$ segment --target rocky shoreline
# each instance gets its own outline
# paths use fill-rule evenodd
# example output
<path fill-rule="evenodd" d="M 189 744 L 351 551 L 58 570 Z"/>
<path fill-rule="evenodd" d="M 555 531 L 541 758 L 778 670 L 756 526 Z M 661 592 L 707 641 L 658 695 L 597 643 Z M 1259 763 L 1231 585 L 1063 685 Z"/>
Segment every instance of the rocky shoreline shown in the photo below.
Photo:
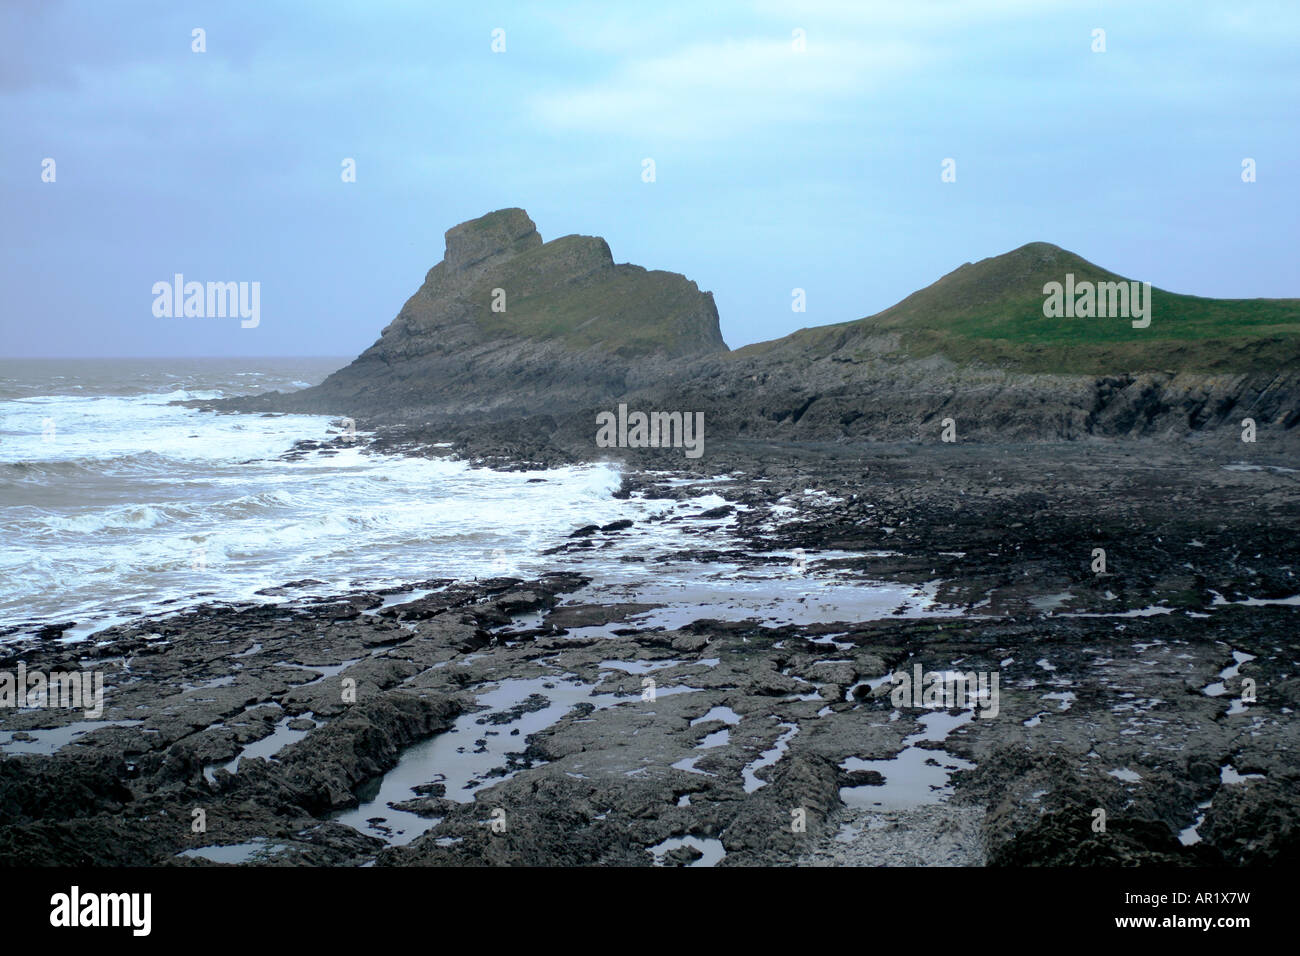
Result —
<path fill-rule="evenodd" d="M 712 576 L 671 608 L 661 594 L 610 595 L 572 562 L 635 530 L 617 524 L 573 529 L 550 574 L 471 581 L 429 580 L 400 589 L 258 605 L 213 605 L 117 625 L 74 643 L 48 637 L 4 645 L 0 669 L 102 671 L 106 709 L 97 723 L 70 709 L 0 709 L 0 849 L 11 864 L 611 865 L 803 865 L 1264 864 L 1295 862 L 1300 842 L 1297 742 L 1300 507 L 1296 473 L 1257 449 L 1220 451 L 1185 443 L 827 444 L 714 442 L 703 461 L 627 452 L 623 494 L 682 501 L 718 494 L 727 503 L 689 516 L 683 541 L 710 530 L 708 542 L 647 560 L 786 578 L 794 589 L 765 609 L 728 605 L 727 578 Z M 998 714 L 894 706 L 888 675 L 911 667 L 999 674 Z M 487 464 L 554 463 L 566 453 L 530 451 L 498 433 L 455 450 Z M 374 448 L 444 454 L 410 432 L 380 434 Z M 897 592 L 913 596 L 882 612 L 870 604 Z M 1095 548 L 1106 551 L 1106 572 L 1094 571 Z"/>

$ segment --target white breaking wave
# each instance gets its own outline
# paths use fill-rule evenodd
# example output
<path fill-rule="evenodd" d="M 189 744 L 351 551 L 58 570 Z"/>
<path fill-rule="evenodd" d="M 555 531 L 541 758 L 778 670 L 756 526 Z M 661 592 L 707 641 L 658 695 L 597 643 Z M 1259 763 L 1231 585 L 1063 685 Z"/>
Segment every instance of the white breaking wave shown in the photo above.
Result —
<path fill-rule="evenodd" d="M 560 562 L 541 553 L 562 543 L 576 527 L 633 518 L 641 543 L 583 559 L 582 567 L 618 567 L 618 556 L 630 549 L 643 558 L 647 537 L 673 538 L 677 532 L 641 524 L 654 512 L 690 505 L 613 498 L 622 481 L 618 468 L 605 464 L 539 471 L 498 473 L 454 460 L 375 455 L 355 446 L 283 460 L 298 440 L 328 441 L 340 432 L 327 416 L 215 415 L 167 403 L 212 393 L 199 387 L 144 394 L 31 396 L 0 402 L 0 532 L 7 544 L 0 556 L 0 628 L 35 622 L 76 620 L 81 634 L 125 614 L 180 608 L 204 600 L 260 600 L 256 592 L 305 578 L 319 582 L 294 594 L 397 585 L 435 578 L 454 579 L 548 571 Z"/>

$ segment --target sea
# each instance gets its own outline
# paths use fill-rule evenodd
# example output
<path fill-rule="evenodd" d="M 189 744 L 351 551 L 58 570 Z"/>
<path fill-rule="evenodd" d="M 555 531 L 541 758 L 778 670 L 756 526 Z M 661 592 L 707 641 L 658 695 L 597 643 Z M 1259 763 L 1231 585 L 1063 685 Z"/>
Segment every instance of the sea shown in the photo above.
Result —
<path fill-rule="evenodd" d="M 111 624 L 203 604 L 284 601 L 447 578 L 458 580 L 570 570 L 593 576 L 595 591 L 586 598 L 663 603 L 657 622 L 668 626 L 699 617 L 757 616 L 772 623 L 800 623 L 849 613 L 862 620 L 904 609 L 935 611 L 924 588 L 854 587 L 806 572 L 806 556 L 797 556 L 798 575 L 777 559 L 769 572 L 678 556 L 689 550 L 735 547 L 728 521 L 705 521 L 695 516 L 727 502 L 706 481 L 687 499 L 616 497 L 622 477 L 618 463 L 601 463 L 536 471 L 495 471 L 452 458 L 377 454 L 366 447 L 364 430 L 353 448 L 285 457 L 298 441 L 335 439 L 343 430 L 339 418 L 314 415 L 219 414 L 187 407 L 177 402 L 300 389 L 317 383 L 348 360 L 337 358 L 0 360 L 0 642 L 25 637 L 47 624 L 72 622 L 60 639 L 77 641 Z M 633 520 L 628 532 L 603 537 L 599 548 L 556 554 L 576 528 Z"/>

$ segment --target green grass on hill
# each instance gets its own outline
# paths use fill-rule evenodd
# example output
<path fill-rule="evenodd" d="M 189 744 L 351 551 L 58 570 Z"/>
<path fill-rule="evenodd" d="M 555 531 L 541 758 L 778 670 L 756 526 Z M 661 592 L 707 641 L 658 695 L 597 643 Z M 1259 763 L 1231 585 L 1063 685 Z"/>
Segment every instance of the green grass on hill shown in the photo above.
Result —
<path fill-rule="evenodd" d="M 918 356 L 941 352 L 957 362 L 977 361 L 1029 371 L 1103 374 L 1108 372 L 1168 369 L 1231 372 L 1300 364 L 1300 300 L 1218 300 L 1152 290 L 1151 325 L 1144 329 L 1133 328 L 1129 320 L 1120 318 L 1046 318 L 1042 313 L 1043 296 L 1010 298 L 1001 306 L 991 304 L 943 314 L 944 323 L 922 322 L 901 329 L 906 350 Z"/>
<path fill-rule="evenodd" d="M 958 363 L 979 363 L 1023 371 L 1092 374 L 1165 370 L 1235 373 L 1300 365 L 1300 299 L 1211 299 L 1151 289 L 1150 326 L 1135 329 L 1128 318 L 1045 317 L 1043 286 L 1073 273 L 1076 283 L 1125 280 L 1051 244 L 1033 243 L 1005 255 L 966 265 L 877 315 L 849 323 L 804 330 L 778 342 L 752 347 L 755 353 L 792 349 L 814 354 L 840 349 L 865 358 L 867 347 L 855 343 L 866 335 L 897 332 L 903 351 L 916 358 L 940 353 Z"/>

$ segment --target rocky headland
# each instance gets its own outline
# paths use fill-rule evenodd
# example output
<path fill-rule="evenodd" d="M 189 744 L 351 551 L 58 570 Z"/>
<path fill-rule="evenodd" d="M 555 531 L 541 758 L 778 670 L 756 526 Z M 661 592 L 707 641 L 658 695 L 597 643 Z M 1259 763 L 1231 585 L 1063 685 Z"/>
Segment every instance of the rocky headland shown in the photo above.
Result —
<path fill-rule="evenodd" d="M 596 456 L 594 416 L 621 401 L 632 407 L 702 412 L 712 438 L 802 442 L 937 441 L 949 419 L 958 439 L 1001 442 L 1072 441 L 1094 437 L 1241 444 L 1244 418 L 1252 420 L 1257 442 L 1294 452 L 1300 445 L 1300 299 L 1215 300 L 1150 290 L 1144 300 L 1147 325 L 1139 329 L 1126 317 L 1046 318 L 1043 288 L 1053 282 L 1131 285 L 1130 281 L 1049 243 L 1037 242 L 957 269 L 879 314 L 729 351 L 723 341 L 712 296 L 681 275 L 615 264 L 604 239 L 572 235 L 544 243 L 524 210 L 506 208 L 447 231 L 445 255 L 371 348 L 314 389 L 212 403 L 221 410 L 331 413 L 423 443 L 426 430 L 456 437 L 465 452 L 585 461 Z"/>

